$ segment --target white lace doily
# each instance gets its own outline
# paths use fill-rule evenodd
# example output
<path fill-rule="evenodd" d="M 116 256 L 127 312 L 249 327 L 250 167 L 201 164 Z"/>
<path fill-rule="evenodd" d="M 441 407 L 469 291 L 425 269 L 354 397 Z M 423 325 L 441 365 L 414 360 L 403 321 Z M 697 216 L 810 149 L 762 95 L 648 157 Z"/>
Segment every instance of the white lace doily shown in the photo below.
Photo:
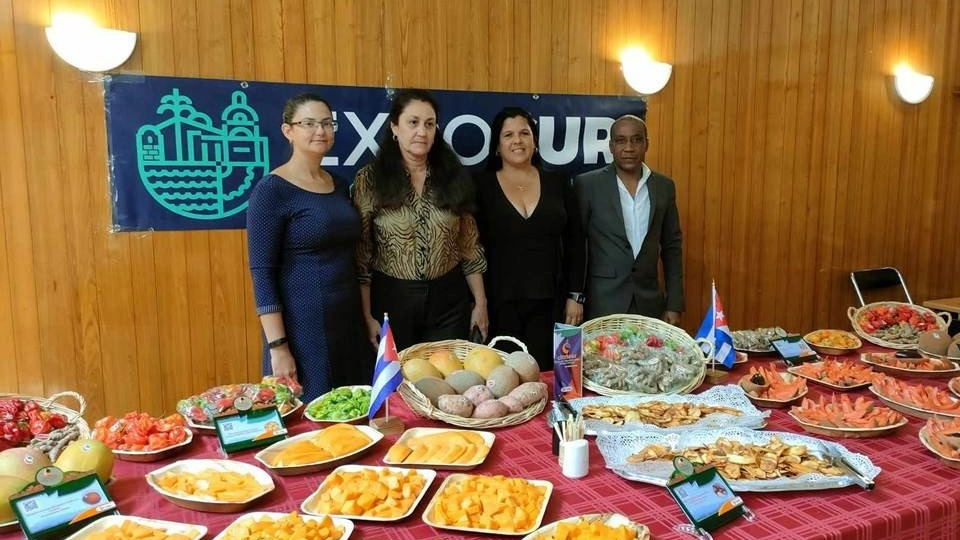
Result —
<path fill-rule="evenodd" d="M 873 480 L 882 470 L 873 464 L 867 456 L 851 452 L 839 444 L 793 433 L 756 431 L 739 428 L 714 430 L 694 430 L 681 433 L 668 433 L 648 431 L 599 432 L 596 441 L 608 468 L 626 479 L 665 486 L 674 470 L 672 461 L 653 461 L 637 463 L 628 463 L 626 458 L 651 444 L 665 445 L 677 453 L 684 449 L 711 443 L 722 437 L 731 440 L 762 445 L 768 443 L 773 436 L 777 436 L 787 445 L 805 445 L 810 454 L 826 459 L 833 453 L 838 454 L 864 476 Z M 729 480 L 731 487 L 738 491 L 751 491 L 756 492 L 773 491 L 814 490 L 844 487 L 855 484 L 849 476 L 826 476 L 815 472 L 797 477 L 766 480 Z"/>
<path fill-rule="evenodd" d="M 660 401 L 671 404 L 687 402 L 698 405 L 727 407 L 742 411 L 741 417 L 723 413 L 715 413 L 707 415 L 694 423 L 682 426 L 663 428 L 650 424 L 635 422 L 629 422 L 622 425 L 616 425 L 597 419 L 585 418 L 585 434 L 594 435 L 602 431 L 632 431 L 640 429 L 664 433 L 679 432 L 695 429 L 716 429 L 730 427 L 740 427 L 748 429 L 758 429 L 766 425 L 766 420 L 770 415 L 770 411 L 761 411 L 752 404 L 743 390 L 739 385 L 725 385 L 713 387 L 699 395 L 680 395 L 676 394 L 645 396 L 594 397 L 578 398 L 569 401 L 570 405 L 577 413 L 582 413 L 583 407 L 609 405 L 632 406 L 642 403 Z"/>

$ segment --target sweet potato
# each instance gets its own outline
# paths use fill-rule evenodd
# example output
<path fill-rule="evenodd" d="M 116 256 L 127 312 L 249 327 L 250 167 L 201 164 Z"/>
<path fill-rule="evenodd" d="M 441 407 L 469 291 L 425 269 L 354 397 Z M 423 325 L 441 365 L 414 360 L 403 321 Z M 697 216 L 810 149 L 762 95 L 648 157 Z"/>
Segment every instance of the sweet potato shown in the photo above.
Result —
<path fill-rule="evenodd" d="M 469 417 L 473 414 L 474 405 L 467 397 L 463 396 L 449 394 L 438 397 L 438 406 L 440 410 L 446 413 L 458 416 Z"/>
<path fill-rule="evenodd" d="M 483 419 L 498 418 L 505 416 L 510 413 L 508 406 L 500 401 L 495 399 L 482 402 L 475 407 L 471 418 Z"/>
<path fill-rule="evenodd" d="M 546 399 L 548 396 L 546 384 L 541 382 L 528 382 L 520 385 L 507 395 L 517 399 L 524 408 L 528 407 L 542 399 Z"/>

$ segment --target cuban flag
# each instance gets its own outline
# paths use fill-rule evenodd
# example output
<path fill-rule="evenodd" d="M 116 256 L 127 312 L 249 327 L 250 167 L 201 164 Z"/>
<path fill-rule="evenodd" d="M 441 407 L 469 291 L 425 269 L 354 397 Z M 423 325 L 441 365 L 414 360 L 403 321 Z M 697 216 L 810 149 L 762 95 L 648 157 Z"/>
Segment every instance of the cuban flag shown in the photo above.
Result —
<path fill-rule="evenodd" d="M 714 358 L 727 367 L 733 367 L 735 360 L 735 351 L 733 347 L 733 342 L 725 314 L 714 283 L 712 287 L 712 302 L 695 337 L 706 339 L 714 345 Z"/>
<path fill-rule="evenodd" d="M 399 386 L 402 382 L 403 378 L 397 350 L 389 324 L 388 317 L 385 313 L 381 327 L 377 358 L 372 386 L 370 406 L 368 412 L 369 419 L 373 419 L 376 413 L 388 398 Z"/>

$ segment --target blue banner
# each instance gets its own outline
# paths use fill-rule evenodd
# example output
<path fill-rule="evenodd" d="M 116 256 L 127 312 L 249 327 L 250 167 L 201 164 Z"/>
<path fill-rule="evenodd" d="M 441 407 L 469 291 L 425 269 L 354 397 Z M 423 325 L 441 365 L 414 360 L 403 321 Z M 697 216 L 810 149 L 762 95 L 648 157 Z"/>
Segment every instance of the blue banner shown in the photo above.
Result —
<path fill-rule="evenodd" d="M 289 158 L 290 149 L 280 130 L 283 106 L 287 99 L 305 91 L 319 94 L 330 102 L 339 125 L 333 150 L 323 161 L 324 169 L 348 179 L 373 158 L 387 121 L 394 89 L 124 75 L 109 75 L 105 82 L 105 103 L 115 230 L 180 230 L 244 228 L 248 195 L 257 181 Z M 479 168 L 486 159 L 490 137 L 490 123 L 497 112 L 506 105 L 523 107 L 539 119 L 540 134 L 539 149 L 546 166 L 572 175 L 601 166 L 611 161 L 607 141 L 612 120 L 627 112 L 645 117 L 646 103 L 639 97 L 560 95 L 438 90 L 433 92 L 440 105 L 439 119 L 443 135 L 468 167 Z"/>

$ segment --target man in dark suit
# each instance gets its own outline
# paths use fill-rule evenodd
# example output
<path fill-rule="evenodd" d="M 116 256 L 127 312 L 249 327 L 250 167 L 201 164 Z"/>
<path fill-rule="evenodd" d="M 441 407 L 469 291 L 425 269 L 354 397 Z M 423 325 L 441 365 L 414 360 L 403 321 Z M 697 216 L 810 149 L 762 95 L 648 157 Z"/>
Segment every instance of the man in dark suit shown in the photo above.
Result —
<path fill-rule="evenodd" d="M 617 119 L 611 127 L 609 144 L 614 163 L 603 168 L 580 175 L 574 181 L 584 230 L 587 238 L 588 259 L 585 319 L 619 313 L 633 313 L 662 319 L 677 325 L 684 306 L 682 262 L 682 238 L 673 180 L 649 169 L 643 162 L 649 143 L 646 124 L 637 116 L 627 115 Z M 658 266 L 662 260 L 665 295 L 658 280 Z"/>

